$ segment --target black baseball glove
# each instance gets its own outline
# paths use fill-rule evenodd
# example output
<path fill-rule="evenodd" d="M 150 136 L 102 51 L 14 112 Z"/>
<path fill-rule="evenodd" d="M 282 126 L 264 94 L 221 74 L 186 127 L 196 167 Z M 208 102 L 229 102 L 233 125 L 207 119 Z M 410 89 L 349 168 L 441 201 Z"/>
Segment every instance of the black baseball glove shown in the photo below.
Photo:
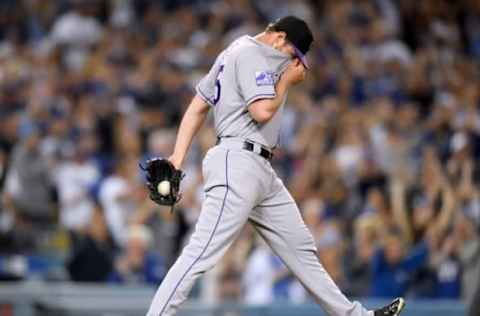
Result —
<path fill-rule="evenodd" d="M 169 160 L 161 158 L 153 158 L 146 161 L 146 165 L 144 166 L 140 164 L 140 168 L 146 172 L 147 187 L 150 193 L 150 199 L 160 205 L 173 206 L 181 199 L 181 195 L 179 191 L 180 183 L 184 176 L 184 173 L 180 170 L 176 169 Z"/>

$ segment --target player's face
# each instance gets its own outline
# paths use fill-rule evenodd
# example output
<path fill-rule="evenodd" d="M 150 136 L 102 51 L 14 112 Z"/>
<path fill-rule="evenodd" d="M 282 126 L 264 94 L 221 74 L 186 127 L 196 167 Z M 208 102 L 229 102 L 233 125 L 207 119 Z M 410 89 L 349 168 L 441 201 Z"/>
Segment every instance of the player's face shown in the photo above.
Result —
<path fill-rule="evenodd" d="M 285 54 L 289 55 L 292 59 L 295 57 L 295 50 L 293 44 L 286 38 L 286 34 L 283 32 L 278 32 L 277 34 L 276 32 L 276 37 L 274 43 L 273 42 L 273 47 L 278 50 Z"/>

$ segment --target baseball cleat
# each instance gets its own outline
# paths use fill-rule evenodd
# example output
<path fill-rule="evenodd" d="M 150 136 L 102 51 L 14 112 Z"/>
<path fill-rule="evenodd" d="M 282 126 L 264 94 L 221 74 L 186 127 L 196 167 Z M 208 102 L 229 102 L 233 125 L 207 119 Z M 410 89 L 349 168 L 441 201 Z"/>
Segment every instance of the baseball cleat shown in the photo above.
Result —
<path fill-rule="evenodd" d="M 405 300 L 402 298 L 395 298 L 391 303 L 386 306 L 382 307 L 382 308 L 375 311 L 374 314 L 376 316 L 399 316 L 405 306 Z"/>

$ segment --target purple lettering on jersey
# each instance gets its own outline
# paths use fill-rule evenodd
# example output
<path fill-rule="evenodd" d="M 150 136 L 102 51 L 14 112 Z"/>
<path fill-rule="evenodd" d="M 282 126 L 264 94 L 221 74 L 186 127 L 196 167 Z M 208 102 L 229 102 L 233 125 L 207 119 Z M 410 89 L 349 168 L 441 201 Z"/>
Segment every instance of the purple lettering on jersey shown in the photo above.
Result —
<path fill-rule="evenodd" d="M 258 71 L 256 72 L 255 73 L 255 78 L 257 86 L 272 85 L 274 85 L 274 82 L 273 73 L 265 71 Z"/>

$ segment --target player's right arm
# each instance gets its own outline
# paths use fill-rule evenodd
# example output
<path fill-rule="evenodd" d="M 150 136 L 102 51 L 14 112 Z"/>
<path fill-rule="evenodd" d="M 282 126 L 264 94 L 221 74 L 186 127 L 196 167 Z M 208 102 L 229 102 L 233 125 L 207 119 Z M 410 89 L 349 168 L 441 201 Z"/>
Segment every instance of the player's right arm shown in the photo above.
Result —
<path fill-rule="evenodd" d="M 183 163 L 194 136 L 195 136 L 200 128 L 203 124 L 211 107 L 215 105 L 218 100 L 218 75 L 222 72 L 223 52 L 217 58 L 207 75 L 202 78 L 196 87 L 197 93 L 186 110 L 178 130 L 176 142 L 172 156 L 169 159 L 176 168 L 180 169 Z"/>
<path fill-rule="evenodd" d="M 267 123 L 275 114 L 283 102 L 289 88 L 294 85 L 304 80 L 306 71 L 302 63 L 298 59 L 294 59 L 283 73 L 280 79 L 275 86 L 275 98 L 266 98 L 257 100 L 251 103 L 248 108 L 250 114 L 255 121 L 259 123 Z"/>
<path fill-rule="evenodd" d="M 178 130 L 176 141 L 173 154 L 169 159 L 176 168 L 180 169 L 183 163 L 189 148 L 195 135 L 203 124 L 207 116 L 210 106 L 200 97 L 196 95 L 191 102 L 184 115 Z"/>

